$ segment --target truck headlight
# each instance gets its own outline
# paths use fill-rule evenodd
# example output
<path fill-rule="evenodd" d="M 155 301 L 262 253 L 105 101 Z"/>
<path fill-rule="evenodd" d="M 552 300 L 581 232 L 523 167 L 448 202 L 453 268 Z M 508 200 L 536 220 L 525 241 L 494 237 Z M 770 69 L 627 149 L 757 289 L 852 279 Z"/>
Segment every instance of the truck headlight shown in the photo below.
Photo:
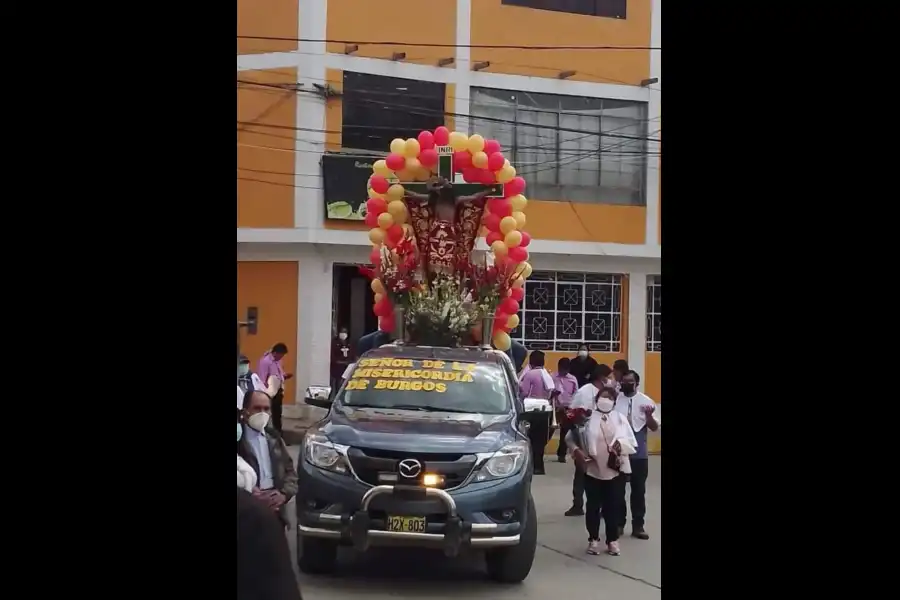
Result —
<path fill-rule="evenodd" d="M 520 472 L 526 462 L 531 448 L 527 442 L 518 441 L 507 445 L 493 453 L 484 453 L 478 455 L 480 467 L 473 480 L 479 482 L 506 478 Z"/>
<path fill-rule="evenodd" d="M 304 437 L 303 454 L 305 461 L 317 468 L 345 475 L 349 473 L 349 468 L 345 457 L 348 447 L 330 442 L 326 437 L 319 434 L 308 434 Z"/>

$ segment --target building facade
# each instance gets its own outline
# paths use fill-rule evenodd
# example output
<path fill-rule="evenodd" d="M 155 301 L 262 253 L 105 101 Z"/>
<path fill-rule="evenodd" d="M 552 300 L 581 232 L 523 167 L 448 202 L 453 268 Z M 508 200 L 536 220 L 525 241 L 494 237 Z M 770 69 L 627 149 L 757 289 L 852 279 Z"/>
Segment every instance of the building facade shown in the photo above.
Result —
<path fill-rule="evenodd" d="M 296 375 L 285 400 L 301 399 L 304 386 L 328 381 L 330 343 L 336 321 L 351 322 L 353 338 L 372 328 L 364 283 L 350 277 L 347 265 L 366 263 L 370 248 L 365 225 L 333 198 L 345 178 L 323 176 L 323 154 L 332 162 L 387 153 L 390 139 L 440 125 L 498 140 L 528 185 L 527 229 L 534 240 L 529 248 L 534 272 L 527 284 L 519 326 L 511 335 L 533 349 L 544 349 L 551 365 L 587 342 L 599 362 L 625 358 L 642 376 L 642 389 L 660 402 L 661 317 L 659 160 L 661 77 L 660 0 L 419 0 L 238 0 L 238 296 L 240 319 L 253 306 L 260 316 L 256 335 L 242 334 L 242 349 L 254 358 L 278 340 L 289 344 Z M 361 188 L 349 204 L 366 199 Z"/>

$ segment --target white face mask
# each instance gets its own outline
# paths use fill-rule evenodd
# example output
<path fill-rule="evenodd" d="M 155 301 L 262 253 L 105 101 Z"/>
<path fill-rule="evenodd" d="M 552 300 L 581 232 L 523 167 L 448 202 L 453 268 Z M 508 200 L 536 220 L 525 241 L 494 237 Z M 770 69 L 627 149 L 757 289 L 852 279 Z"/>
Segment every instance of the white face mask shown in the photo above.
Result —
<path fill-rule="evenodd" d="M 247 418 L 247 423 L 250 427 L 259 432 L 263 431 L 269 422 L 270 414 L 263 412 L 259 413 L 256 413 Z"/>
<path fill-rule="evenodd" d="M 238 366 L 238 372 L 240 376 L 243 376 L 249 373 L 249 365 L 243 364 Z"/>
<path fill-rule="evenodd" d="M 577 354 L 578 356 L 582 358 L 587 357 L 588 353 L 586 350 L 579 350 Z"/>
<path fill-rule="evenodd" d="M 605 413 L 611 412 L 616 404 L 612 399 L 604 397 L 600 397 L 597 401 L 597 405 L 596 407 L 598 411 Z"/>
<path fill-rule="evenodd" d="M 345 341 L 346 340 L 348 336 L 347 333 L 343 332 L 340 332 L 338 336 L 341 341 Z"/>

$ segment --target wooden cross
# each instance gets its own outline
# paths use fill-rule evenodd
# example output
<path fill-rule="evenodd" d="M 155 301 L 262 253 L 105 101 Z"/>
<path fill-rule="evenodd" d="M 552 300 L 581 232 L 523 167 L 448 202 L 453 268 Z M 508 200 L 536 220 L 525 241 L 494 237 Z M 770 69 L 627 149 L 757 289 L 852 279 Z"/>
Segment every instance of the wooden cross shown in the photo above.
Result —
<path fill-rule="evenodd" d="M 456 174 L 453 168 L 453 150 L 451 146 L 436 146 L 435 149 L 439 156 L 437 175 L 453 183 L 453 192 L 457 198 L 472 195 L 486 189 L 490 190 L 487 198 L 504 197 L 504 184 L 497 183 L 490 186 L 478 183 L 467 183 L 463 181 L 460 174 Z M 428 195 L 427 182 L 417 182 L 398 182 L 408 191 Z"/>

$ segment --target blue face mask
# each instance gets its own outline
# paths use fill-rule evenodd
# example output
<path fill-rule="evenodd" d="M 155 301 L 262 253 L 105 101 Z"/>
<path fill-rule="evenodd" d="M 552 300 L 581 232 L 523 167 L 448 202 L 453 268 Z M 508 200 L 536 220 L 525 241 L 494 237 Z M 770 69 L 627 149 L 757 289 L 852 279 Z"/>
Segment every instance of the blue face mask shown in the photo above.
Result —
<path fill-rule="evenodd" d="M 241 441 L 240 440 L 242 436 L 242 427 L 240 423 L 238 423 L 237 426 L 237 441 Z"/>
<path fill-rule="evenodd" d="M 249 372 L 249 365 L 245 364 L 243 364 L 238 366 L 238 370 L 239 376 L 244 376 L 248 374 Z"/>

